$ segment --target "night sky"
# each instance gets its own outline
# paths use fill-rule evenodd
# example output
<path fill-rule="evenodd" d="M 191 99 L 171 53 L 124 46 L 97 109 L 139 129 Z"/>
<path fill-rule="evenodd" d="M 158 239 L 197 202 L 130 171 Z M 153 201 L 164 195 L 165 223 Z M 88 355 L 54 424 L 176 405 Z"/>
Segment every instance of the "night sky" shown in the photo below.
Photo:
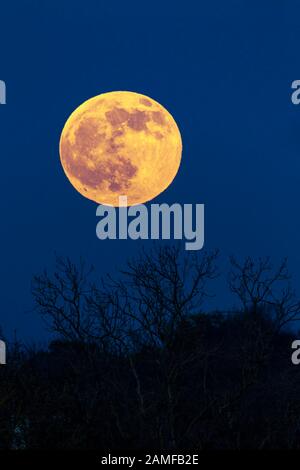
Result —
<path fill-rule="evenodd" d="M 300 189 L 300 107 L 291 103 L 291 82 L 300 78 L 300 2 L 279 0 L 249 1 L 141 2 L 75 1 L 20 1 L 2 2 L 0 9 L 0 78 L 7 84 L 7 105 L 0 106 L 1 206 L 0 323 L 8 336 L 16 329 L 18 337 L 39 340 L 45 337 L 44 327 L 37 314 L 32 312 L 30 286 L 31 276 L 46 267 L 52 270 L 55 252 L 76 260 L 81 256 L 96 265 L 99 273 L 111 272 L 142 247 L 149 248 L 151 241 L 101 241 L 96 238 L 96 204 L 82 197 L 69 183 L 60 164 L 58 146 L 61 130 L 70 113 L 85 100 L 103 92 L 118 90 L 135 91 L 152 97 L 168 109 L 174 117 L 181 131 L 183 142 L 182 164 L 173 184 L 154 202 L 205 203 L 205 248 L 220 248 L 222 265 L 228 255 L 271 255 L 275 260 L 288 255 L 296 289 L 300 282 L 299 211 Z M 226 297 L 221 288 L 217 302 L 222 306 Z"/>

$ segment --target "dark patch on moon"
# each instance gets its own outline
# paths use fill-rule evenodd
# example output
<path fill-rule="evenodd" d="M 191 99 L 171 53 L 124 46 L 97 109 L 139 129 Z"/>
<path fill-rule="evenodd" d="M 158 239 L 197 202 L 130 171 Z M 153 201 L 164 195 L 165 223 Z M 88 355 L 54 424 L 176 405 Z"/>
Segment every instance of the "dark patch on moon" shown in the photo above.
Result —
<path fill-rule="evenodd" d="M 146 124 L 149 120 L 149 116 L 146 111 L 143 111 L 136 109 L 134 111 L 130 112 L 122 108 L 118 108 L 116 107 L 111 110 L 106 112 L 105 115 L 110 124 L 114 127 L 117 127 L 124 123 L 127 123 L 128 127 L 136 131 L 148 131 Z"/>
<path fill-rule="evenodd" d="M 158 124 L 163 125 L 165 124 L 165 120 L 163 114 L 159 111 L 153 111 L 152 113 L 152 117 L 154 121 Z"/>
<path fill-rule="evenodd" d="M 109 189 L 113 192 L 119 192 L 121 190 L 121 186 L 120 184 L 116 182 L 112 182 L 109 186 Z"/>
<path fill-rule="evenodd" d="M 144 104 L 146 106 L 151 107 L 152 105 L 151 101 L 146 98 L 140 98 L 140 100 L 139 100 L 141 104 Z"/>
<path fill-rule="evenodd" d="M 75 159 L 66 161 L 67 168 L 71 175 L 78 179 L 83 185 L 92 188 L 97 188 L 103 179 L 103 173 L 100 168 L 101 167 L 90 168 L 86 165 L 86 161 L 78 157 Z"/>
<path fill-rule="evenodd" d="M 66 164 L 72 159 L 72 146 L 68 138 L 63 138 L 60 143 L 60 151 L 62 162 Z"/>
<path fill-rule="evenodd" d="M 156 138 L 160 140 L 161 139 L 164 137 L 163 134 L 158 131 L 157 130 L 154 134 Z"/>
<path fill-rule="evenodd" d="M 146 124 L 149 120 L 149 118 L 146 112 L 145 111 L 135 110 L 134 112 L 130 113 L 130 116 L 128 122 L 128 126 L 133 129 L 137 131 L 142 131 L 142 130 L 146 131 L 148 130 Z"/>
<path fill-rule="evenodd" d="M 124 134 L 124 131 L 120 129 L 116 129 L 118 130 L 114 130 L 112 134 L 112 137 L 116 137 L 121 136 Z"/>
<path fill-rule="evenodd" d="M 127 121 L 130 115 L 130 113 L 124 109 L 122 108 L 118 108 L 116 107 L 111 110 L 106 112 L 105 115 L 108 121 L 109 121 L 112 126 L 117 126 Z"/>
<path fill-rule="evenodd" d="M 119 150 L 120 149 L 124 147 L 124 143 L 122 142 L 117 143 L 115 139 L 118 137 L 122 136 L 124 133 L 124 131 L 120 129 L 114 129 L 112 133 L 112 137 L 107 140 L 107 142 L 106 151 L 110 154 L 116 154 Z"/>
<path fill-rule="evenodd" d="M 78 128 L 75 133 L 76 149 L 81 153 L 86 155 L 89 154 L 92 149 L 96 147 L 105 140 L 105 133 L 101 133 L 99 129 L 99 124 L 96 118 L 87 118 L 80 123 Z"/>
<path fill-rule="evenodd" d="M 76 154 L 77 148 L 72 146 L 69 141 L 64 139 L 64 140 L 61 144 L 61 153 L 63 163 L 66 169 L 71 175 L 79 180 L 84 187 L 84 191 L 88 191 L 86 187 L 93 189 L 100 189 L 104 187 L 105 183 L 108 183 L 110 190 L 114 192 L 124 191 L 130 187 L 131 180 L 137 173 L 138 169 L 129 159 L 119 155 L 115 155 L 113 159 L 107 162 L 98 162 L 94 168 L 89 168 L 87 165 L 87 155 Z"/>
<path fill-rule="evenodd" d="M 132 164 L 130 160 L 122 156 L 118 156 L 115 162 L 109 162 L 108 167 L 110 171 L 110 182 L 109 189 L 114 192 L 124 191 L 130 187 L 130 180 L 136 175 L 138 168 Z"/>
<path fill-rule="evenodd" d="M 114 154 L 118 152 L 120 148 L 124 147 L 124 144 L 122 143 L 116 143 L 115 139 L 113 137 L 107 140 L 107 142 L 106 151 L 110 154 Z"/>

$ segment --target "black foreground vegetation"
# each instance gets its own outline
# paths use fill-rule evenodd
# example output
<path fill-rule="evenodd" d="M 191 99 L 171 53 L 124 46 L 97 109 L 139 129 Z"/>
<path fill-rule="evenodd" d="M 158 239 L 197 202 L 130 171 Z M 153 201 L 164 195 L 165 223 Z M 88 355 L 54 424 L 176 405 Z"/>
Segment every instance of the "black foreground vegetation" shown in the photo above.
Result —
<path fill-rule="evenodd" d="M 217 253 L 187 254 L 174 247 L 163 247 L 130 262 L 117 279 L 107 278 L 95 283 L 95 273 L 81 262 L 77 265 L 66 259 L 58 259 L 56 272 L 50 275 L 46 272 L 33 278 L 32 291 L 36 307 L 56 336 L 46 351 L 15 344 L 9 345 L 8 365 L 0 367 L 0 449 L 153 449 L 160 450 L 193 449 L 300 449 L 300 369 L 291 362 L 291 343 L 298 336 L 286 327 L 300 317 L 300 305 L 292 290 L 285 260 L 278 268 L 273 268 L 269 259 L 252 260 L 248 258 L 241 263 L 232 258 L 228 282 L 229 288 L 236 296 L 238 306 L 234 311 L 218 312 L 205 311 L 207 297 L 212 294 L 216 275 Z"/>

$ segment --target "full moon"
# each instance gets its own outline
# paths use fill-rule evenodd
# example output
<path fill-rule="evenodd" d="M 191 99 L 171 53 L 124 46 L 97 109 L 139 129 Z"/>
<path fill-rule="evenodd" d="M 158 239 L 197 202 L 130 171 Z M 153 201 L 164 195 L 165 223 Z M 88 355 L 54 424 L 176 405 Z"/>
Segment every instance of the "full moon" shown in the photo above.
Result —
<path fill-rule="evenodd" d="M 60 140 L 60 158 L 66 176 L 79 193 L 89 199 L 104 205 L 119 206 L 119 196 L 127 196 L 127 202 L 128 206 L 144 203 L 154 198 L 166 189 L 171 183 L 176 175 L 180 165 L 182 149 L 182 143 L 180 133 L 175 121 L 169 112 L 161 105 L 150 97 L 137 93 L 125 91 L 118 91 L 101 94 L 86 101 L 77 108 L 69 117 L 63 129 Z"/>

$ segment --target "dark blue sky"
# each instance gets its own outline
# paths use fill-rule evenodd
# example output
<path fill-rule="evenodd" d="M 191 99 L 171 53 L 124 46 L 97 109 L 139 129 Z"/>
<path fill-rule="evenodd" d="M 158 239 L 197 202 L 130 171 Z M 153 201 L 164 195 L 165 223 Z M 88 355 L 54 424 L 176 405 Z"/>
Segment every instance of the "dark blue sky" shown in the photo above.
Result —
<path fill-rule="evenodd" d="M 239 256 L 269 254 L 276 259 L 288 255 L 296 287 L 300 280 L 299 213 L 300 189 L 300 108 L 291 104 L 291 81 L 300 78 L 300 2 L 276 0 L 253 1 L 233 0 L 178 2 L 50 1 L 23 1 L 2 2 L 0 12 L 0 78 L 7 83 L 7 106 L 0 106 L 1 206 L 0 323 L 9 335 L 15 328 L 19 336 L 38 339 L 45 334 L 37 314 L 25 312 L 32 307 L 30 281 L 33 274 L 53 265 L 55 252 L 77 258 L 82 255 L 104 272 L 124 263 L 126 257 L 151 242 L 99 241 L 95 234 L 95 204 L 79 195 L 68 182 L 60 165 L 58 147 L 60 132 L 69 114 L 85 100 L 100 93 L 115 90 L 131 90 L 151 96 L 172 113 L 181 130 L 184 150 L 181 167 L 174 182 L 155 202 L 204 203 L 206 208 L 206 248 L 220 247 L 223 258 L 232 253 Z"/>

